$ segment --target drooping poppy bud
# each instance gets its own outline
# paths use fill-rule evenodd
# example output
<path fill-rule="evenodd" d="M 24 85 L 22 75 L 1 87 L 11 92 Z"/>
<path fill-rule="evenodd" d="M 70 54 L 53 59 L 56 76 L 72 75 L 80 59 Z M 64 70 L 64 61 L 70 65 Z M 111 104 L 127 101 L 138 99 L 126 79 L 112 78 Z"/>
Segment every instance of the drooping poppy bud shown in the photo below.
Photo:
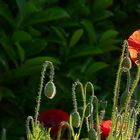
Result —
<path fill-rule="evenodd" d="M 88 133 L 88 136 L 89 140 L 96 140 L 97 135 L 94 129 L 92 128 L 91 127 Z"/>
<path fill-rule="evenodd" d="M 79 112 L 75 111 L 77 112 L 73 112 L 72 115 L 72 123 L 73 127 L 79 128 L 77 127 L 79 127 L 81 122 L 81 118 L 79 114 Z"/>
<path fill-rule="evenodd" d="M 56 88 L 53 82 L 51 81 L 50 81 L 45 85 L 44 92 L 45 96 L 49 98 L 50 99 L 54 98 L 54 97 L 56 93 Z"/>
<path fill-rule="evenodd" d="M 122 67 L 124 72 L 126 72 L 131 69 L 132 64 L 130 58 L 126 56 L 126 57 L 123 58 Z"/>

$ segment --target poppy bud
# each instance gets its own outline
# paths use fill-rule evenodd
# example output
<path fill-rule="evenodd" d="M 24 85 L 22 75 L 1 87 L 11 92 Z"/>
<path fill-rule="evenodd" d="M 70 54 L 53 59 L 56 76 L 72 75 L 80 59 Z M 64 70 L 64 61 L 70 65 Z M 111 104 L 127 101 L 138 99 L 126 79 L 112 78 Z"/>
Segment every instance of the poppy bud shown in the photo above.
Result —
<path fill-rule="evenodd" d="M 72 115 L 72 123 L 73 127 L 79 128 L 77 127 L 79 127 L 81 122 L 81 118 L 79 114 L 79 112 L 75 111 L 77 112 L 73 112 Z"/>
<path fill-rule="evenodd" d="M 53 82 L 51 81 L 50 81 L 45 85 L 44 92 L 45 96 L 46 96 L 50 99 L 54 98 L 54 97 L 56 93 L 56 88 Z"/>
<path fill-rule="evenodd" d="M 91 127 L 88 133 L 88 136 L 89 140 L 96 140 L 96 136 L 97 138 L 95 130 L 92 128 Z"/>
<path fill-rule="evenodd" d="M 127 72 L 127 70 L 130 70 L 132 65 L 131 61 L 129 57 L 125 57 L 123 58 L 122 67 L 124 72 Z"/>
<path fill-rule="evenodd" d="M 88 117 L 86 118 L 90 117 L 93 111 L 93 105 L 90 103 L 88 103 L 86 107 L 85 113 L 85 117 Z"/>

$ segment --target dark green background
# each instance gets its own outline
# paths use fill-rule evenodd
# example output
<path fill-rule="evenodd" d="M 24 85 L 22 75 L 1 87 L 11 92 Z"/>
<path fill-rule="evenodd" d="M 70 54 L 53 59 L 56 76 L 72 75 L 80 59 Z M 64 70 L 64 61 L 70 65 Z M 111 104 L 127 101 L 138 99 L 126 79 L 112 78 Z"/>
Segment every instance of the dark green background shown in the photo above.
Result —
<path fill-rule="evenodd" d="M 95 87 L 95 93 L 100 100 L 108 100 L 108 105 L 106 115 L 107 120 L 111 114 L 110 108 L 112 105 L 113 91 L 118 63 L 121 52 L 121 46 L 124 39 L 127 39 L 132 32 L 140 27 L 140 1 L 136 0 L 57 0 L 0 0 L 0 129 L 5 128 L 7 129 L 7 134 L 8 140 L 19 140 L 19 137 L 25 137 L 25 123 L 28 115 L 34 115 L 34 111 L 40 78 L 40 73 L 43 62 L 46 60 L 53 61 L 55 68 L 55 82 L 57 89 L 57 96 L 52 100 L 46 99 L 44 95 L 42 96 L 41 109 L 56 107 L 68 112 L 72 111 L 71 87 L 73 82 L 78 79 L 82 82 L 91 81 Z M 79 107 L 81 98 L 78 95 Z M 138 98 L 139 94 L 135 94 L 134 98 Z M 134 65 L 134 70 L 137 67 Z"/>

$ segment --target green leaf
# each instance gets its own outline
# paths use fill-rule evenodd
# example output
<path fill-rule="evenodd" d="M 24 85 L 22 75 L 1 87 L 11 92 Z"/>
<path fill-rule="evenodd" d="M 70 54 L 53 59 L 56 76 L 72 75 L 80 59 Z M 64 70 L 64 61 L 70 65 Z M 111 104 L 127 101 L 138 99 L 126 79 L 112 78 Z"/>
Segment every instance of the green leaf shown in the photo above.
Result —
<path fill-rule="evenodd" d="M 105 31 L 102 35 L 100 39 L 100 42 L 105 41 L 109 39 L 115 38 L 119 33 L 117 32 L 119 31 L 114 30 L 109 30 Z"/>
<path fill-rule="evenodd" d="M 109 65 L 103 62 L 96 62 L 92 64 L 88 67 L 86 72 L 89 76 L 96 72 L 97 72 L 109 66 Z"/>
<path fill-rule="evenodd" d="M 16 0 L 17 5 L 20 13 L 21 17 L 24 17 L 25 13 L 26 0 Z"/>
<path fill-rule="evenodd" d="M 42 64 L 39 64 L 37 65 L 30 66 L 26 65 L 21 65 L 23 66 L 16 68 L 18 69 L 12 70 L 11 69 L 10 73 L 8 73 L 8 77 L 11 82 L 12 79 L 19 78 L 33 75 L 40 72 L 42 67 Z"/>
<path fill-rule="evenodd" d="M 96 44 L 97 40 L 97 39 L 96 35 L 95 30 L 92 23 L 90 23 L 92 22 L 88 20 L 84 20 L 81 22 L 87 32 L 87 37 L 88 35 L 89 42 L 91 46 L 95 44 Z"/>
<path fill-rule="evenodd" d="M 28 43 L 27 46 L 28 47 L 24 47 L 26 54 L 26 56 L 31 56 L 37 54 L 38 54 L 43 51 L 46 47 L 48 43 L 47 43 L 46 39 L 34 39 L 33 41 Z"/>
<path fill-rule="evenodd" d="M 95 15 L 93 20 L 97 22 L 101 21 L 102 20 L 106 19 L 113 16 L 114 14 L 114 13 L 108 10 L 104 10 L 106 11 L 97 11 L 97 13 Z"/>
<path fill-rule="evenodd" d="M 0 98 L 15 98 L 15 96 L 11 90 L 5 87 L 0 87 Z"/>
<path fill-rule="evenodd" d="M 119 48 L 118 48 L 116 44 L 121 43 L 121 40 L 117 39 L 108 39 L 106 40 L 105 40 L 99 43 L 98 46 L 103 52 L 117 51 L 121 49 Z"/>
<path fill-rule="evenodd" d="M 30 35 L 35 38 L 37 37 L 41 37 L 42 32 L 38 29 L 37 31 L 37 29 L 30 26 L 29 29 Z"/>
<path fill-rule="evenodd" d="M 102 54 L 103 53 L 101 49 L 96 47 L 91 47 L 93 46 L 89 47 L 86 47 L 82 48 L 82 47 L 76 52 L 71 55 L 70 57 L 69 55 L 69 59 L 74 58 L 76 58 L 86 56 L 91 56 L 99 54 Z"/>
<path fill-rule="evenodd" d="M 23 62 L 25 58 L 25 54 L 24 50 L 20 45 L 19 43 L 16 43 L 17 48 L 18 52 L 21 62 Z"/>
<path fill-rule="evenodd" d="M 16 54 L 14 50 L 9 42 L 9 38 L 2 32 L 1 34 L 0 32 L 0 37 L 1 35 L 0 39 L 0 43 L 3 48 L 5 52 L 9 57 L 15 65 L 17 65 L 16 58 Z"/>
<path fill-rule="evenodd" d="M 8 63 L 5 58 L 1 55 L 0 58 L 0 71 L 3 71 L 3 68 L 6 72 L 7 71 L 9 70 L 9 66 Z M 0 79 L 2 78 L 1 76 Z"/>
<path fill-rule="evenodd" d="M 60 8 L 52 8 L 38 12 L 33 15 L 27 20 L 26 19 L 26 23 L 25 24 L 29 25 L 34 24 L 46 22 L 50 21 L 57 20 L 65 18 L 69 18 L 70 17 L 69 15 L 64 9 Z"/>
<path fill-rule="evenodd" d="M 8 9 L 7 4 L 3 3 L 5 2 L 0 1 L 0 15 L 4 17 L 11 25 L 15 27 L 15 22 L 12 15 L 11 11 Z"/>
<path fill-rule="evenodd" d="M 96 10 L 100 11 L 106 9 L 107 8 L 113 4 L 113 0 L 94 0 L 93 4 L 93 8 L 96 12 Z"/>
<path fill-rule="evenodd" d="M 38 57 L 32 58 L 27 60 L 24 65 L 29 66 L 36 65 L 40 64 L 41 65 L 46 61 L 50 61 L 55 64 L 59 65 L 60 63 L 60 61 L 56 58 L 52 57 L 40 56 L 42 57 Z"/>
<path fill-rule="evenodd" d="M 83 29 L 79 29 L 77 30 L 73 33 L 73 34 L 71 38 L 69 47 L 73 47 L 79 40 L 83 34 Z"/>
<path fill-rule="evenodd" d="M 41 56 L 43 57 L 37 57 L 27 60 L 22 66 L 17 68 L 17 69 L 10 71 L 9 75 L 7 76 L 11 79 L 18 78 L 27 76 L 31 76 L 32 75 L 40 72 L 43 64 L 45 61 L 50 61 L 55 64 L 58 65 L 60 64 L 60 62 L 57 58 L 51 57 Z"/>
<path fill-rule="evenodd" d="M 25 13 L 27 17 L 34 13 L 39 11 L 39 9 L 32 1 L 28 1 L 26 2 L 25 11 L 27 13 Z"/>
<path fill-rule="evenodd" d="M 53 30 L 62 41 L 62 43 L 66 46 L 67 43 L 65 38 L 66 34 L 63 28 L 53 26 L 52 28 Z"/>
<path fill-rule="evenodd" d="M 20 30 L 17 30 L 19 31 L 15 31 L 13 34 L 12 39 L 14 42 L 26 42 L 32 40 L 32 38 L 30 34 L 24 31 Z"/>

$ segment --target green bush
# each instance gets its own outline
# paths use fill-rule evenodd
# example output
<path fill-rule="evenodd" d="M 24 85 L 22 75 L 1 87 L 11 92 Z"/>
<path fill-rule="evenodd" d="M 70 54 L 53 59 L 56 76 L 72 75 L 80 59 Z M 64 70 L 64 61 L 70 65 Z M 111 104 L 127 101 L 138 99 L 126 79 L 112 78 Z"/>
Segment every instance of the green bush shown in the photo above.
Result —
<path fill-rule="evenodd" d="M 112 98 L 112 89 L 114 82 L 116 70 L 115 69 L 118 62 L 118 57 L 120 53 L 121 47 L 120 45 L 123 39 L 133 30 L 139 27 L 140 23 L 140 2 L 131 0 L 121 0 L 117 1 L 109 0 L 75 0 L 42 0 L 38 1 L 34 0 L 0 0 L 0 74 L 1 72 L 0 79 L 0 127 L 7 129 L 7 134 L 10 140 L 15 140 L 25 136 L 25 120 L 28 115 L 33 114 L 34 110 L 36 96 L 42 63 L 47 60 L 53 62 L 55 66 L 57 94 L 55 99 L 52 101 L 42 101 L 43 106 L 42 110 L 47 107 L 48 108 L 55 107 L 63 109 L 69 112 L 72 109 L 71 104 L 71 83 L 78 78 L 83 82 L 88 81 L 94 82 L 96 92 L 99 99 L 106 100 Z M 108 102 L 107 116 L 110 116 L 109 107 L 112 106 L 112 102 Z"/>

